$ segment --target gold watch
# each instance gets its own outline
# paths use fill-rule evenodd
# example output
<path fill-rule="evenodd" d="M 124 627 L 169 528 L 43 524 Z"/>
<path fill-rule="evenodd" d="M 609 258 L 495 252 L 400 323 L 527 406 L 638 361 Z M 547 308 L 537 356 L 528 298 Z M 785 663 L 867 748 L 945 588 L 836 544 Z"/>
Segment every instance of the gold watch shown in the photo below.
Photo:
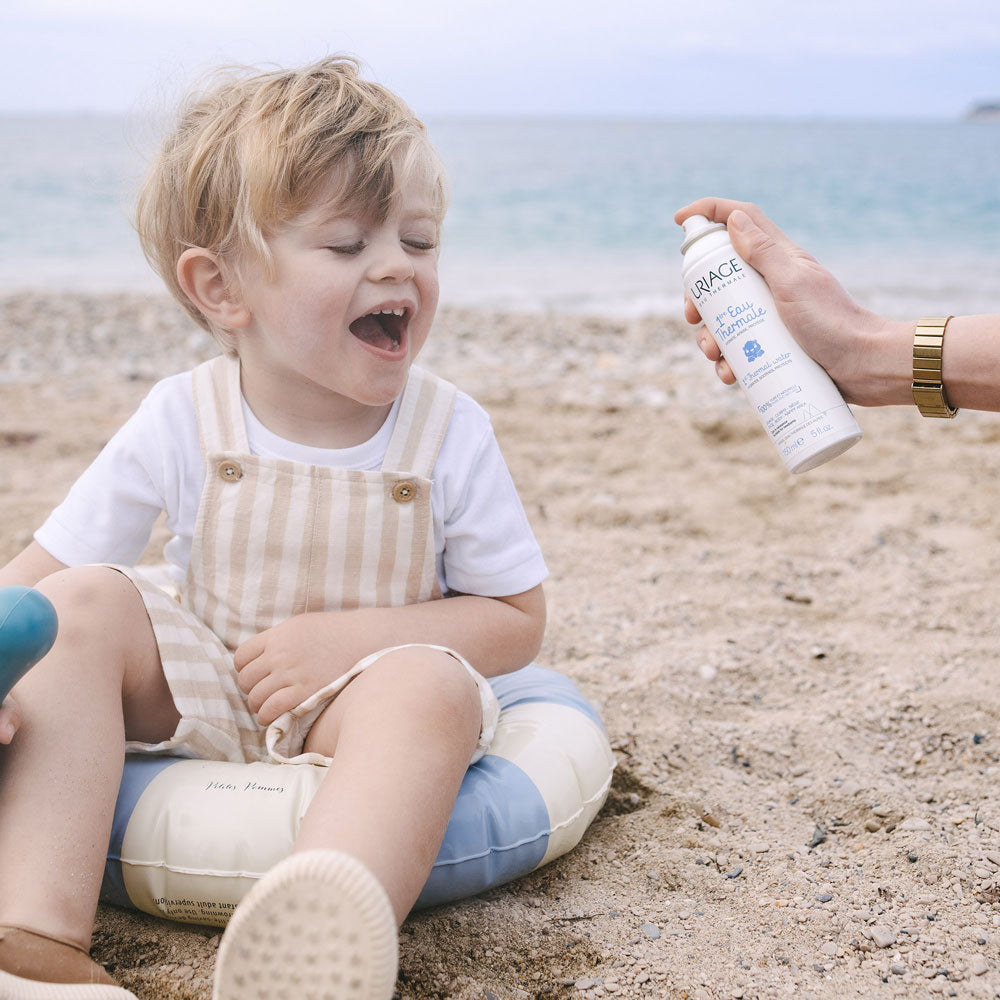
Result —
<path fill-rule="evenodd" d="M 923 417 L 953 418 L 959 410 L 948 403 L 942 376 L 942 365 L 943 343 L 946 328 L 952 316 L 942 317 L 924 317 L 917 322 L 913 347 L 913 379 L 911 388 L 914 402 Z"/>

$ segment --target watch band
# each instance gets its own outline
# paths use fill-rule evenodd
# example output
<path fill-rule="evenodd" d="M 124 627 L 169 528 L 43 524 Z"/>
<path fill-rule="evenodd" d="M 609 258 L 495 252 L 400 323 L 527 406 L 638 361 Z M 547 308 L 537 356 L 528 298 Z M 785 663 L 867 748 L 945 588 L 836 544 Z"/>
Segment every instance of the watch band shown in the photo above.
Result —
<path fill-rule="evenodd" d="M 914 402 L 923 417 L 953 418 L 958 411 L 948 402 L 942 377 L 943 340 L 948 323 L 952 316 L 942 317 L 924 317 L 917 322 L 913 346 L 913 379 L 911 388 Z"/>

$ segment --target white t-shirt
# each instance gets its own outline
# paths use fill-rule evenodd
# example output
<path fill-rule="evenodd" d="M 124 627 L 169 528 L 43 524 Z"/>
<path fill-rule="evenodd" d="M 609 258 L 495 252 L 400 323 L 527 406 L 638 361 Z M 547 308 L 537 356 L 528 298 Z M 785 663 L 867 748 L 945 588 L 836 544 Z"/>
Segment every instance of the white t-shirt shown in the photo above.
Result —
<path fill-rule="evenodd" d="M 180 584 L 186 573 L 205 474 L 194 405 L 190 371 L 157 382 L 136 411 L 71 488 L 67 496 L 35 534 L 36 541 L 54 557 L 69 566 L 97 563 L 134 564 L 146 548 L 155 519 L 164 511 L 171 536 L 163 552 L 174 581 Z M 443 591 L 453 590 L 483 596 L 509 596 L 532 588 L 547 576 L 547 569 L 498 446 L 487 413 L 466 394 L 459 392 L 433 471 L 431 499 L 439 583 Z M 397 418 L 398 400 L 381 428 L 369 441 L 347 449 L 318 449 L 282 439 L 263 426 L 243 401 L 250 450 L 255 455 L 333 467 L 368 470 L 380 468 Z"/>

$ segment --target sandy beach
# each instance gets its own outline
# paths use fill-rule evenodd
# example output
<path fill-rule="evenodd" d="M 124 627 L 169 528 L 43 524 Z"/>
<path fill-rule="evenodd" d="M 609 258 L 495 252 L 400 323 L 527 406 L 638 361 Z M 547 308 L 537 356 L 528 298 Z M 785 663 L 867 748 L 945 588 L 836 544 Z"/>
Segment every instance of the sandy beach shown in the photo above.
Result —
<path fill-rule="evenodd" d="M 922 420 L 914 409 L 857 411 L 866 438 L 845 456 L 802 477 L 789 477 L 739 393 L 719 385 L 682 322 L 652 317 L 625 320 L 453 310 L 442 313 L 421 362 L 469 392 L 488 409 L 550 569 L 548 635 L 539 662 L 568 674 L 599 709 L 619 761 L 609 801 L 576 851 L 525 878 L 472 899 L 411 916 L 402 929 L 400 1000 L 548 1000 L 597 997 L 774 1000 L 785 998 L 1000 996 L 1000 727 L 995 584 L 1000 560 L 1000 417 L 963 412 L 954 422 Z M 169 300 L 157 296 L 22 294 L 0 297 L 0 560 L 11 558 L 156 380 L 218 352 Z M 93 955 L 142 1000 L 208 1000 L 218 932 L 101 906 Z M 155 562 L 166 536 L 158 532 L 147 555 Z"/>

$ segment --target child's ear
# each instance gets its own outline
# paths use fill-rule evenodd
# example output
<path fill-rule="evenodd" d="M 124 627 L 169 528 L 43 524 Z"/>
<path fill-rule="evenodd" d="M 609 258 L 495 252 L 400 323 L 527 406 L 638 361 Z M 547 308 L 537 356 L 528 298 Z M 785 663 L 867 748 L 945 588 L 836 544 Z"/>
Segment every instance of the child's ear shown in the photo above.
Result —
<path fill-rule="evenodd" d="M 177 262 L 177 276 L 180 286 L 191 301 L 204 316 L 220 328 L 230 330 L 244 328 L 251 319 L 250 309 L 240 300 L 237 288 L 227 275 L 218 256 L 202 248 L 195 247 L 184 250 Z"/>

